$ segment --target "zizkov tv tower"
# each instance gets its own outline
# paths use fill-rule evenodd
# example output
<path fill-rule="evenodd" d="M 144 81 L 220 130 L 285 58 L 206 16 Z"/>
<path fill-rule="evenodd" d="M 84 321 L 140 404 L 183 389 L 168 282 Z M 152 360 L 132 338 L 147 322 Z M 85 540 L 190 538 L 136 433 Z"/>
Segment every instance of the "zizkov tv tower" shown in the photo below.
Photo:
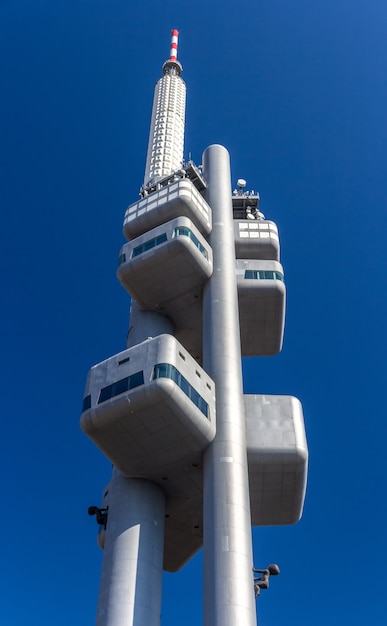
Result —
<path fill-rule="evenodd" d="M 92 367 L 88 375 L 80 426 L 113 464 L 113 475 L 104 492 L 101 508 L 90 507 L 100 524 L 99 543 L 104 552 L 96 626 L 160 626 L 162 571 L 178 571 L 202 546 L 204 551 L 204 626 L 256 626 L 251 525 L 292 524 L 301 516 L 305 491 L 308 455 L 301 404 L 294 396 L 243 395 L 241 357 L 278 354 L 282 345 L 285 308 L 284 272 L 279 260 L 278 228 L 258 210 L 259 194 L 247 191 L 243 179 L 232 192 L 228 150 L 217 144 L 204 150 L 202 167 L 183 160 L 185 101 L 186 89 L 177 55 L 178 30 L 173 30 L 170 56 L 155 89 L 144 183 L 140 191 L 140 200 L 129 206 L 125 214 L 123 231 L 128 242 L 120 250 L 118 278 L 131 297 L 130 326 L 125 350 Z M 255 590 L 265 587 L 265 580 Z"/>

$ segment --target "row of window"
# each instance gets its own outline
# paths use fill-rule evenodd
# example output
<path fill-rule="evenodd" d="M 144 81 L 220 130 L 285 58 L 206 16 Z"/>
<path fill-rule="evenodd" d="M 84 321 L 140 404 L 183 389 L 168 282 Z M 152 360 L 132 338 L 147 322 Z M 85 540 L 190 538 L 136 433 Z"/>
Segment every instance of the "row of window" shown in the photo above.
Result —
<path fill-rule="evenodd" d="M 276 225 L 274 223 L 270 223 L 259 221 L 257 222 L 245 222 L 239 223 L 239 231 L 246 230 L 272 230 L 278 233 L 278 229 Z"/>
<path fill-rule="evenodd" d="M 160 192 L 148 196 L 129 206 L 126 211 L 124 220 L 124 224 L 134 219 L 146 211 L 149 211 L 157 207 L 169 202 L 176 197 L 184 195 L 185 198 L 195 202 L 196 210 L 199 210 L 205 217 L 208 223 L 209 219 L 209 207 L 204 199 L 192 184 L 187 180 L 179 180 L 178 182 L 174 182 L 167 186 L 167 197 L 161 197 Z"/>
<path fill-rule="evenodd" d="M 138 246 L 132 250 L 131 258 L 136 257 L 145 252 L 167 241 L 167 237 L 165 233 L 164 233 L 159 236 L 150 240 L 139 246 Z M 122 253 L 119 257 L 119 266 L 126 261 L 126 254 Z"/>
<path fill-rule="evenodd" d="M 172 132 L 181 136 L 182 136 L 184 132 L 184 128 L 183 119 L 176 118 L 176 114 L 173 125 L 166 126 L 165 122 L 160 122 L 156 120 L 154 131 L 154 135 L 153 140 L 158 136 L 161 138 L 165 138 L 167 131 L 170 135 Z"/>
<path fill-rule="evenodd" d="M 244 279 L 270 279 L 279 280 L 283 282 L 284 278 L 283 274 L 277 271 L 261 270 L 245 270 Z"/>
<path fill-rule="evenodd" d="M 179 96 L 185 96 L 185 89 L 181 89 L 182 85 L 183 84 L 177 85 L 170 81 L 167 82 L 169 83 L 162 85 L 162 89 L 160 89 L 158 94 L 157 96 L 157 100 L 159 101 L 163 98 L 167 97 L 169 95 L 176 97 L 176 95 Z"/>
<path fill-rule="evenodd" d="M 167 241 L 167 237 L 166 233 L 164 233 L 152 239 L 147 241 L 141 245 L 138 246 L 133 249 L 131 256 L 133 258 Z"/>
<path fill-rule="evenodd" d="M 152 379 L 155 380 L 159 378 L 169 378 L 175 382 L 185 394 L 206 417 L 209 418 L 209 408 L 207 403 L 197 391 L 190 385 L 186 379 L 177 368 L 170 364 L 164 363 L 155 365 Z M 101 389 L 97 404 L 100 404 L 112 398 L 144 384 L 144 377 L 143 370 L 135 373 Z M 91 395 L 87 395 L 83 401 L 82 412 L 91 408 Z"/>
<path fill-rule="evenodd" d="M 242 239 L 248 239 L 246 238 L 253 239 L 273 239 L 279 242 L 279 238 L 277 233 L 273 231 L 267 231 L 263 232 L 259 231 L 243 231 L 239 233 L 239 237 Z"/>
<path fill-rule="evenodd" d="M 82 412 L 83 412 L 91 408 L 91 396 L 90 394 L 86 396 L 85 396 L 83 400 L 82 408 Z"/>
<path fill-rule="evenodd" d="M 172 237 L 183 236 L 187 236 L 194 244 L 199 250 L 206 259 L 208 259 L 208 253 L 204 246 L 201 243 L 194 234 L 188 227 L 184 227 L 175 227 L 173 233 Z"/>
<path fill-rule="evenodd" d="M 156 122 L 163 121 L 171 118 L 171 111 L 175 110 L 177 112 L 181 114 L 184 111 L 185 97 L 179 97 L 173 96 L 169 98 L 167 94 L 163 99 L 158 99 L 157 106 L 157 112 L 154 118 Z"/>
<path fill-rule="evenodd" d="M 164 136 L 171 135 L 172 137 L 173 133 L 173 129 L 171 128 L 165 128 L 165 124 L 160 124 L 157 126 L 157 130 L 163 134 Z"/>
<path fill-rule="evenodd" d="M 98 405 L 112 398 L 144 384 L 144 378 L 143 371 L 139 371 L 132 375 L 122 379 L 108 386 L 101 389 L 100 394 L 98 400 Z"/>
<path fill-rule="evenodd" d="M 160 363 L 155 366 L 154 370 L 153 379 L 162 378 L 168 378 L 174 381 L 187 396 L 208 419 L 209 416 L 209 408 L 207 402 L 202 397 L 189 383 L 176 367 L 170 364 L 164 363 Z"/>
<path fill-rule="evenodd" d="M 271 279 L 284 281 L 284 277 L 283 274 L 277 271 L 265 270 L 245 270 L 244 279 Z M 208 260 L 208 252 L 191 230 L 187 227 L 180 226 L 174 228 L 172 236 L 174 238 L 178 236 L 186 236 L 190 239 L 203 255 Z M 162 234 L 136 247 L 132 250 L 131 258 L 134 258 L 151 249 L 167 241 L 167 237 L 166 233 L 162 233 Z M 126 261 L 126 255 L 124 253 L 119 256 L 119 266 Z"/>
<path fill-rule="evenodd" d="M 167 237 L 166 233 L 164 233 L 152 239 L 151 239 L 136 247 L 132 251 L 131 258 L 134 258 L 147 251 L 167 241 Z M 173 231 L 172 238 L 179 236 L 186 236 L 190 239 L 203 255 L 208 260 L 208 252 L 190 229 L 186 227 L 176 227 Z M 126 261 L 126 257 L 125 252 L 119 256 L 119 266 Z"/>
<path fill-rule="evenodd" d="M 156 167 L 160 167 L 160 162 L 167 161 L 176 161 L 177 165 L 175 166 L 181 165 L 181 160 L 180 149 L 176 148 L 172 151 L 172 156 L 170 156 L 166 154 L 163 156 L 159 155 L 155 157 L 151 157 L 150 163 L 151 163 L 153 167 L 156 162 Z"/>
<path fill-rule="evenodd" d="M 183 142 L 181 138 L 176 138 L 176 139 L 170 147 L 160 147 L 156 148 L 152 147 L 151 157 L 155 158 L 155 155 L 159 157 L 163 154 L 175 154 L 179 155 L 181 151 L 183 144 Z M 167 139 L 171 139 L 173 138 L 169 138 Z"/>

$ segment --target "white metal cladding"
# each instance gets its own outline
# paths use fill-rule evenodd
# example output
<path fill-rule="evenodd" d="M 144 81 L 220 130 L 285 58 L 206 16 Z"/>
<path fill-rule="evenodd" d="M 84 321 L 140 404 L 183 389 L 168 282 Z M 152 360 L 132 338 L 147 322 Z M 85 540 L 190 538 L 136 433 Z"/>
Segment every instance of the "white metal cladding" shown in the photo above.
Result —
<path fill-rule="evenodd" d="M 182 217 L 170 221 L 125 244 L 120 251 L 120 265 L 117 271 L 118 278 L 124 287 L 143 309 L 158 309 L 166 303 L 172 301 L 168 306 L 168 314 L 172 313 L 174 309 L 182 309 L 181 297 L 187 293 L 193 307 L 201 293 L 201 287 L 212 273 L 212 252 L 210 246 L 189 218 Z"/>
<path fill-rule="evenodd" d="M 177 217 L 185 216 L 191 219 L 201 233 L 207 234 L 211 231 L 212 223 L 211 209 L 207 203 L 189 179 L 180 179 L 175 182 L 168 184 L 133 204 L 128 207 L 125 213 L 123 228 L 125 239 L 130 240 L 163 223 Z"/>
<path fill-rule="evenodd" d="M 185 83 L 179 75 L 167 72 L 157 83 L 155 88 L 149 138 L 144 183 L 146 185 L 166 176 L 181 168 L 183 160 L 186 89 Z"/>
<path fill-rule="evenodd" d="M 297 522 L 301 517 L 306 489 L 308 454 L 302 407 L 298 399 L 291 396 L 245 395 L 247 453 L 248 455 L 252 525 L 267 525 L 290 524 Z"/>
<path fill-rule="evenodd" d="M 275 223 L 267 220 L 252 220 L 244 219 L 244 220 L 234 220 L 234 230 L 235 240 L 236 258 L 241 259 L 251 259 L 274 260 L 279 261 L 280 257 L 280 246 L 278 233 L 278 229 Z"/>
<path fill-rule="evenodd" d="M 286 291 L 284 282 L 275 276 L 283 276 L 283 269 L 281 264 L 276 261 L 258 260 L 242 260 L 236 259 L 236 268 L 239 309 L 241 345 L 242 356 L 261 356 L 278 354 L 282 347 L 285 317 Z M 254 275 L 270 275 L 274 278 L 246 278 L 246 272 L 254 273 Z"/>

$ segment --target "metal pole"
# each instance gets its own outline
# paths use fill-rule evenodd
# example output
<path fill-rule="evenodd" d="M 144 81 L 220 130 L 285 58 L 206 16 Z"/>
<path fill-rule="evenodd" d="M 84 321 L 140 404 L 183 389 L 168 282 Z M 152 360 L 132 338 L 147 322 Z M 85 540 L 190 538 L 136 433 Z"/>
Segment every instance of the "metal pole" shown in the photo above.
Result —
<path fill-rule="evenodd" d="M 214 266 L 213 274 L 205 286 L 203 298 L 203 367 L 216 382 L 217 431 L 215 439 L 204 455 L 204 626 L 256 626 L 256 615 L 252 571 L 252 546 L 250 509 L 241 362 L 239 316 L 236 278 L 230 167 L 229 154 L 223 146 L 213 144 L 203 153 L 203 172 L 208 184 L 206 199 L 212 209 L 213 227 L 210 237 Z"/>
<path fill-rule="evenodd" d="M 122 476 L 117 470 L 113 468 L 113 475 L 109 484 L 108 505 L 108 515 L 96 626 L 160 626 L 164 531 L 165 499 L 162 489 L 150 482 L 142 479 L 129 479 Z"/>

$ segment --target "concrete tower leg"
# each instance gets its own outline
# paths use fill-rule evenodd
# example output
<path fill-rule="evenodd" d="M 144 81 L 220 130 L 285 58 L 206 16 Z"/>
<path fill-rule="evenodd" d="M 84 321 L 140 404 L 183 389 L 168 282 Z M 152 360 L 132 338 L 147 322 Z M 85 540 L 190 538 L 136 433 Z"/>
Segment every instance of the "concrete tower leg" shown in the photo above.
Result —
<path fill-rule="evenodd" d="M 109 486 L 108 503 L 108 521 L 106 531 L 96 626 L 160 626 L 163 560 L 165 507 L 165 496 L 159 487 L 144 479 L 126 478 L 114 468 Z M 165 333 L 172 333 L 172 327 L 168 318 L 160 314 L 141 310 L 133 299 L 130 314 L 130 325 L 126 347 L 131 347 L 147 339 Z"/>
<path fill-rule="evenodd" d="M 221 145 L 211 145 L 203 154 L 203 171 L 208 184 L 206 199 L 212 209 L 213 225 L 210 241 L 212 247 L 214 268 L 212 276 L 205 285 L 203 299 L 203 367 L 216 383 L 217 430 L 215 439 L 204 455 L 204 626 L 256 626 L 256 615 L 252 571 L 253 565 L 250 509 L 241 362 L 239 317 L 235 268 L 235 258 L 229 153 Z"/>
<path fill-rule="evenodd" d="M 96 626 L 160 626 L 164 532 L 165 498 L 161 489 L 152 483 L 142 479 L 127 479 L 114 469 L 112 478 L 109 484 L 108 515 Z"/>
<path fill-rule="evenodd" d="M 155 337 L 164 334 L 169 334 L 173 335 L 173 325 L 168 317 L 159 313 L 151 311 L 141 310 L 136 301 L 132 299 L 131 303 L 130 314 L 130 325 L 127 338 L 127 348 L 132 347 L 144 341 L 150 337 Z"/>

